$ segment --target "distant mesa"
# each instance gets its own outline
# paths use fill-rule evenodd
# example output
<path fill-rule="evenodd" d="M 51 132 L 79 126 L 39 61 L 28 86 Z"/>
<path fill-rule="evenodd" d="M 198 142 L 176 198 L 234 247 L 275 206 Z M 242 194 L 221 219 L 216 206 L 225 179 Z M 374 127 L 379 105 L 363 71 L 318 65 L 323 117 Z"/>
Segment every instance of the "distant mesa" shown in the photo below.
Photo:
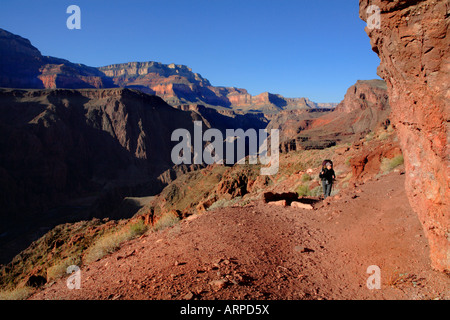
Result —
<path fill-rule="evenodd" d="M 315 103 L 306 98 L 286 98 L 280 95 L 266 92 L 255 96 L 250 95 L 247 90 L 233 87 L 215 87 L 206 79 L 186 66 L 174 64 L 167 65 L 157 62 L 131 62 L 106 66 L 98 68 L 73 63 L 66 60 L 42 55 L 39 50 L 32 45 L 30 41 L 0 28 L 0 87 L 13 88 L 47 89 L 64 88 L 70 89 L 123 87 L 136 89 L 149 94 L 157 95 L 173 106 L 188 104 L 200 104 L 220 110 L 227 109 L 243 113 L 258 112 L 273 114 L 285 110 L 320 108 L 334 108 L 336 104 L 321 104 Z"/>

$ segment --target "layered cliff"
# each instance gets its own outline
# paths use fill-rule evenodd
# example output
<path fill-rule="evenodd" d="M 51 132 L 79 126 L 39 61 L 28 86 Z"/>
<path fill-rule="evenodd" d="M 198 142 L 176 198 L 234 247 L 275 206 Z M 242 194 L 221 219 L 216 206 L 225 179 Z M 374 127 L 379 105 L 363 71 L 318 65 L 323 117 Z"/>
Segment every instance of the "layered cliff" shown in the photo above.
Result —
<path fill-rule="evenodd" d="M 381 61 L 378 71 L 379 75 L 386 80 L 392 111 L 392 119 L 396 128 L 404 155 L 407 174 L 406 185 L 407 194 L 412 207 L 417 212 L 429 240 L 432 265 L 436 270 L 450 271 L 450 234 L 449 204 L 450 176 L 449 172 L 450 98 L 450 36 L 449 32 L 450 16 L 450 1 L 422 0 L 397 0 L 393 1 L 379 0 L 360 0 L 360 15 L 363 20 L 373 19 L 374 11 L 368 11 L 370 5 L 376 5 L 380 10 L 380 20 L 381 24 L 379 29 L 366 27 L 366 31 L 370 38 L 373 50 L 379 55 Z"/>
<path fill-rule="evenodd" d="M 275 113 L 287 109 L 305 109 L 327 107 L 335 107 L 335 104 L 317 104 L 306 98 L 286 98 L 280 95 L 267 92 L 254 96 L 250 95 L 247 90 L 233 87 L 215 87 L 206 79 L 186 66 L 173 64 L 167 65 L 155 62 L 132 62 L 128 63 L 111 65 L 99 68 L 106 76 L 111 78 L 116 86 L 133 88 L 162 97 L 165 101 L 174 106 L 186 104 L 202 104 L 222 110 L 227 109 L 249 112 L 256 112 Z"/>
<path fill-rule="evenodd" d="M 317 108 L 306 110 L 286 110 L 281 112 L 274 116 L 268 126 L 268 129 L 281 129 L 281 134 L 280 139 L 283 153 L 295 150 L 315 148 L 324 148 L 335 145 L 339 143 L 344 143 L 359 139 L 363 137 L 370 132 L 375 130 L 380 126 L 386 126 L 389 122 L 390 108 L 386 84 L 383 80 L 361 80 L 349 88 L 344 99 L 335 109 Z"/>
<path fill-rule="evenodd" d="M 96 68 L 52 57 L 45 57 L 28 40 L 1 29 L 0 30 L 0 87 L 13 88 L 68 88 L 72 89 L 125 87 L 139 90 L 145 93 L 157 95 L 173 106 L 188 104 L 200 104 L 220 110 L 234 110 L 242 112 L 261 112 L 273 114 L 283 110 L 318 108 L 332 108 L 336 104 L 317 104 L 306 98 L 286 98 L 280 95 L 266 92 L 255 96 L 250 95 L 247 90 L 233 87 L 214 86 L 206 79 L 186 66 L 173 64 L 164 64 L 156 62 L 132 62 L 112 65 Z"/>
<path fill-rule="evenodd" d="M 29 40 L 0 29 L 0 87 L 15 88 L 69 88 L 73 89 L 80 88 L 108 88 L 114 86 L 111 79 L 107 78 L 104 74 L 95 68 L 79 64 L 72 63 L 66 60 L 46 56 L 42 56 L 39 50 L 32 45 Z"/>

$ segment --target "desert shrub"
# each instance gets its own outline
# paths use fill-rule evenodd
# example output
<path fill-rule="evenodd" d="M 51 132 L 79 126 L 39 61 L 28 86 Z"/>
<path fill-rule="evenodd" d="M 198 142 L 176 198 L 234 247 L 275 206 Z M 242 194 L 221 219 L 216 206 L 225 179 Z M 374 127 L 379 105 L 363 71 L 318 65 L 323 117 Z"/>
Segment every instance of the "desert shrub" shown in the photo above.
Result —
<path fill-rule="evenodd" d="M 144 222 L 143 220 L 138 220 L 138 221 L 134 223 L 129 226 L 130 230 L 130 236 L 133 238 L 139 236 L 143 234 L 147 231 L 147 227 Z"/>
<path fill-rule="evenodd" d="M 387 129 L 388 134 L 389 133 L 393 133 L 395 130 L 392 124 L 390 124 Z"/>
<path fill-rule="evenodd" d="M 318 186 L 314 188 L 315 189 L 310 190 L 310 195 L 314 197 L 319 197 L 321 194 L 322 196 L 323 190 L 321 186 Z"/>
<path fill-rule="evenodd" d="M 208 209 L 208 211 L 209 211 L 225 207 L 225 206 L 227 202 L 227 200 L 225 199 L 221 199 L 217 201 L 212 204 Z"/>
<path fill-rule="evenodd" d="M 310 191 L 308 186 L 303 184 L 299 186 L 296 191 L 299 197 L 311 196 L 310 195 Z"/>
<path fill-rule="evenodd" d="M 312 180 L 312 177 L 308 174 L 304 174 L 301 179 L 302 182 L 308 182 Z"/>
<path fill-rule="evenodd" d="M 92 246 L 88 248 L 87 252 L 84 257 L 84 261 L 88 263 L 99 260 L 105 256 L 112 253 L 118 249 L 122 243 L 132 239 L 143 234 L 147 229 L 147 228 L 142 220 L 140 220 L 130 225 L 127 225 L 121 228 L 110 233 L 104 235 L 94 242 Z"/>
<path fill-rule="evenodd" d="M 159 218 L 153 227 L 154 232 L 155 231 L 159 231 L 169 227 L 171 227 L 180 222 L 180 218 L 174 214 L 170 213 L 166 213 L 168 214 L 165 214 Z"/>
<path fill-rule="evenodd" d="M 381 164 L 381 170 L 383 173 L 387 173 L 391 171 L 404 163 L 404 158 L 402 154 L 391 159 L 387 158 L 383 158 Z"/>
<path fill-rule="evenodd" d="M 371 131 L 373 132 L 370 132 L 370 133 L 366 135 L 365 139 L 366 141 L 370 141 L 374 139 L 375 135 L 375 132 Z"/>
<path fill-rule="evenodd" d="M 235 205 L 241 201 L 242 199 L 241 195 L 230 200 L 222 199 L 219 200 L 212 204 L 208 209 L 208 211 L 228 207 Z"/>
<path fill-rule="evenodd" d="M 378 139 L 382 141 L 387 139 L 390 135 L 388 132 L 381 132 L 383 133 L 379 134 Z"/>
<path fill-rule="evenodd" d="M 81 263 L 81 258 L 79 257 L 69 257 L 55 264 L 47 269 L 47 281 L 55 280 L 56 279 L 60 278 L 65 275 L 68 267 L 72 265 L 80 265 Z"/>
<path fill-rule="evenodd" d="M 29 287 L 25 286 L 23 287 L 19 287 L 12 290 L 8 290 L 0 291 L 0 300 L 24 300 L 28 298 L 34 291 L 35 290 Z"/>

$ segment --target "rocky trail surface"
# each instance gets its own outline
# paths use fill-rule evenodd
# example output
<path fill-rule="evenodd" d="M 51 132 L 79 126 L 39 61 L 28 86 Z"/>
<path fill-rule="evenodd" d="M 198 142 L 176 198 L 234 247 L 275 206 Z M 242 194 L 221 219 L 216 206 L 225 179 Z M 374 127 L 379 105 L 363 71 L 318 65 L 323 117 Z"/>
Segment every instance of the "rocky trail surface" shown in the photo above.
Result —
<path fill-rule="evenodd" d="M 157 232 L 148 233 L 123 245 L 118 251 L 104 258 L 81 268 L 81 289 L 69 290 L 66 285 L 66 278 L 46 285 L 30 299 L 161 299 L 165 300 L 180 299 L 240 299 L 284 299 L 308 300 L 313 299 L 449 299 L 450 278 L 445 274 L 431 270 L 428 244 L 417 216 L 411 209 L 404 191 L 404 176 L 394 172 L 325 201 L 316 203 L 314 211 L 288 207 L 282 207 L 255 201 L 244 207 L 229 207 L 189 217 L 173 227 Z M 381 268 L 381 290 L 369 290 L 366 285 L 368 277 L 367 268 L 375 264 Z"/>

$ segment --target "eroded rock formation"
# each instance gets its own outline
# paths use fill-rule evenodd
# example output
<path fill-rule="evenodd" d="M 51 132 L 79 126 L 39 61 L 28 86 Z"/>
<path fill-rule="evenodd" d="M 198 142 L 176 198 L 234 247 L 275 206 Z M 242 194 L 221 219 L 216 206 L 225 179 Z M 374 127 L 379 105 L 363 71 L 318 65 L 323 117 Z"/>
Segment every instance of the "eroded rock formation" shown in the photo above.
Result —
<path fill-rule="evenodd" d="M 323 148 L 335 145 L 342 142 L 346 143 L 363 137 L 371 131 L 375 130 L 380 126 L 386 126 L 389 122 L 390 107 L 387 92 L 386 83 L 381 80 L 361 80 L 348 89 L 344 99 L 334 110 L 322 108 L 299 110 L 285 110 L 280 112 L 272 118 L 267 129 L 281 129 L 281 151 L 286 152 L 303 149 L 318 148 Z"/>
<path fill-rule="evenodd" d="M 449 32 L 450 16 L 450 2 L 446 0 L 397 0 L 393 1 L 381 0 L 360 0 L 360 17 L 364 20 L 373 19 L 377 14 L 373 11 L 368 11 L 369 6 L 374 5 L 380 9 L 380 19 L 381 25 L 379 29 L 368 24 L 366 31 L 370 38 L 373 50 L 379 55 L 381 62 L 378 73 L 387 83 L 393 119 L 404 155 L 407 175 L 406 190 L 412 207 L 417 212 L 429 240 L 432 265 L 437 270 L 450 271 L 449 196 L 450 192 L 449 155 L 448 141 L 450 132 L 450 90 L 449 86 L 450 72 L 450 36 Z"/>

